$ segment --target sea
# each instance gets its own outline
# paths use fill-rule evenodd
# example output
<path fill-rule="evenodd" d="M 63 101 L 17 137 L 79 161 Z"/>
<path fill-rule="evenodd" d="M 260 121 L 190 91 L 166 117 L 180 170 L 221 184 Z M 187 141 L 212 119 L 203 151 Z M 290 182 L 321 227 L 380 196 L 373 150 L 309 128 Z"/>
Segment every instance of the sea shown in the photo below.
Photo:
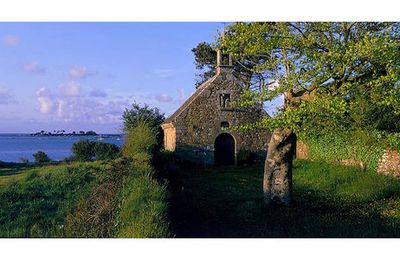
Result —
<path fill-rule="evenodd" d="M 34 160 L 32 155 L 40 150 L 46 153 L 52 160 L 59 161 L 71 156 L 71 149 L 73 144 L 81 140 L 87 140 L 103 142 L 116 144 L 118 146 L 122 146 L 123 142 L 123 135 L 111 134 L 105 134 L 94 136 L 33 136 L 30 134 L 0 134 L 0 161 L 7 162 L 20 162 L 22 157 L 32 162 Z"/>

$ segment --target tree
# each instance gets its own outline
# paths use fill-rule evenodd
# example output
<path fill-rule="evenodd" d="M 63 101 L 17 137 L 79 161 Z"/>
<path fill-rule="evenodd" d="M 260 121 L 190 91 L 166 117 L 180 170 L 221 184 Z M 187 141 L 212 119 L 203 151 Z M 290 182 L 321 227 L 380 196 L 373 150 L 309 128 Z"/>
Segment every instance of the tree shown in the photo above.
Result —
<path fill-rule="evenodd" d="M 243 69 L 251 71 L 250 83 L 243 93 L 241 105 L 250 106 L 261 102 L 270 101 L 280 96 L 284 96 L 284 106 L 272 117 L 265 118 L 255 126 L 243 126 L 243 128 L 264 127 L 271 129 L 287 129 L 298 134 L 317 134 L 327 130 L 336 131 L 353 127 L 360 112 L 351 114 L 367 100 L 369 104 L 385 111 L 390 111 L 391 115 L 400 115 L 400 46 L 399 23 L 370 23 L 364 22 L 322 23 L 300 22 L 292 23 L 237 23 L 229 26 L 224 38 L 219 39 L 218 44 L 235 58 L 238 65 L 247 62 L 253 66 L 243 66 Z"/>
<path fill-rule="evenodd" d="M 35 163 L 40 163 L 38 164 L 43 163 L 50 162 L 51 160 L 46 153 L 42 151 L 38 151 L 37 153 L 33 154 L 34 159 Z"/>
<path fill-rule="evenodd" d="M 357 102 L 356 97 L 362 96 L 373 104 L 386 106 L 396 113 L 400 113 L 399 67 L 400 61 L 399 23 L 317 23 L 301 22 L 299 23 L 238 23 L 230 26 L 224 38 L 220 40 L 223 47 L 240 62 L 254 56 L 265 56 L 265 61 L 245 69 L 251 69 L 258 78 L 257 84 L 245 91 L 243 105 L 249 105 L 259 102 L 268 101 L 283 95 L 285 100 L 285 109 L 278 112 L 277 117 L 270 119 L 276 123 L 272 128 L 289 126 L 297 129 L 304 125 L 304 120 L 309 119 L 305 114 L 316 113 L 332 108 L 330 112 L 344 114 L 350 105 Z M 315 102 L 321 103 L 315 108 Z"/>
<path fill-rule="evenodd" d="M 191 49 L 195 56 L 195 60 L 196 68 L 200 72 L 195 76 L 197 77 L 196 82 L 196 88 L 209 79 L 215 74 L 216 60 L 216 56 L 217 54 L 215 48 L 212 47 L 210 43 L 205 42 L 201 42 L 195 48 Z"/>
<path fill-rule="evenodd" d="M 163 141 L 163 132 L 160 125 L 162 124 L 165 119 L 164 114 L 160 112 L 159 108 L 153 108 L 147 105 L 141 106 L 137 103 L 133 103 L 131 109 L 125 109 L 122 117 L 123 123 L 124 133 L 128 133 L 130 129 L 132 129 L 144 123 L 150 127 L 154 133 L 157 139 L 157 148 L 162 147 Z"/>

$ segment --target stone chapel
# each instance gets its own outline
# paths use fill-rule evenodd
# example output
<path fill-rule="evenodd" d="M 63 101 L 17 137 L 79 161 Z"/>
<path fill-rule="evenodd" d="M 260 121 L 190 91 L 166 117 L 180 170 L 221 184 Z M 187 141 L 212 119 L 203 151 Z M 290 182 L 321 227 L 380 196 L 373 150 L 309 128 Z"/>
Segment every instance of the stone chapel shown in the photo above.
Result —
<path fill-rule="evenodd" d="M 265 130 L 257 130 L 246 132 L 229 130 L 229 126 L 236 126 L 256 122 L 266 115 L 262 105 L 246 109 L 239 108 L 235 108 L 232 102 L 237 101 L 240 97 L 242 90 L 242 86 L 239 80 L 234 76 L 233 71 L 232 60 L 230 56 L 228 64 L 222 64 L 220 51 L 217 51 L 217 60 L 216 73 L 213 77 L 202 84 L 195 91 L 182 105 L 177 111 L 164 121 L 161 126 L 164 132 L 164 146 L 166 150 L 176 152 L 177 155 L 191 161 L 206 165 L 235 165 L 237 161 L 237 156 L 240 150 L 250 150 L 260 156 L 265 156 L 271 135 L 269 131 Z"/>

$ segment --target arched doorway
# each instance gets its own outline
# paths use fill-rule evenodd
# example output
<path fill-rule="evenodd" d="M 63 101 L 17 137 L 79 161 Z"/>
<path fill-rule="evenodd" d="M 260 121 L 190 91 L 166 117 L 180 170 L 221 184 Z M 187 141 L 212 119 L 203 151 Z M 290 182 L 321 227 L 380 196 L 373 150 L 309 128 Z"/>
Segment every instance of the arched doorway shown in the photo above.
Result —
<path fill-rule="evenodd" d="M 214 146 L 215 149 L 214 154 L 214 159 L 215 165 L 234 165 L 235 163 L 235 141 L 232 135 L 231 135 L 227 133 L 222 133 L 216 138 Z"/>

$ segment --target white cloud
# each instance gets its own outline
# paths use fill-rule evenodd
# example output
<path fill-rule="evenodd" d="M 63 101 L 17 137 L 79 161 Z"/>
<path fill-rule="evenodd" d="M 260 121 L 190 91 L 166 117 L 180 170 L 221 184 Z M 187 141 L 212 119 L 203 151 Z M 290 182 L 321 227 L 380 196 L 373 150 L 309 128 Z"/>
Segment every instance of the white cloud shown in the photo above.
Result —
<path fill-rule="evenodd" d="M 125 108 L 130 107 L 133 101 L 133 97 L 114 97 L 113 99 L 109 99 L 105 96 L 103 97 L 93 98 L 90 93 L 86 94 L 80 90 L 81 88 L 74 82 L 69 82 L 55 90 L 58 91 L 51 92 L 45 88 L 40 88 L 36 93 L 40 113 L 48 115 L 51 120 L 59 120 L 65 122 L 80 122 L 98 124 L 117 124 L 121 123 L 121 116 Z"/>
<path fill-rule="evenodd" d="M 159 93 L 161 94 L 157 94 L 154 98 L 156 98 L 154 99 L 160 102 L 163 102 L 168 103 L 173 101 L 173 98 L 167 94 L 163 93 Z"/>
<path fill-rule="evenodd" d="M 61 85 L 59 89 L 60 89 L 61 93 L 65 96 L 70 97 L 76 97 L 80 95 L 80 86 L 76 83 L 77 82 L 71 81 L 64 85 Z"/>
<path fill-rule="evenodd" d="M 5 45 L 13 47 L 18 45 L 20 41 L 18 37 L 14 35 L 7 35 L 3 37 L 3 41 Z"/>
<path fill-rule="evenodd" d="M 24 71 L 35 74 L 42 74 L 46 73 L 46 69 L 44 67 L 40 66 L 38 62 L 31 62 L 23 65 L 23 67 L 22 67 Z"/>
<path fill-rule="evenodd" d="M 38 104 L 39 102 L 39 111 L 44 114 L 48 114 L 52 112 L 53 104 L 53 102 L 50 96 L 50 92 L 45 88 L 40 88 L 36 93 Z"/>
<path fill-rule="evenodd" d="M 94 73 L 89 71 L 86 67 L 82 66 L 83 67 L 74 67 L 69 70 L 69 77 L 72 79 L 83 79 L 88 77 L 92 75 L 94 75 Z"/>

